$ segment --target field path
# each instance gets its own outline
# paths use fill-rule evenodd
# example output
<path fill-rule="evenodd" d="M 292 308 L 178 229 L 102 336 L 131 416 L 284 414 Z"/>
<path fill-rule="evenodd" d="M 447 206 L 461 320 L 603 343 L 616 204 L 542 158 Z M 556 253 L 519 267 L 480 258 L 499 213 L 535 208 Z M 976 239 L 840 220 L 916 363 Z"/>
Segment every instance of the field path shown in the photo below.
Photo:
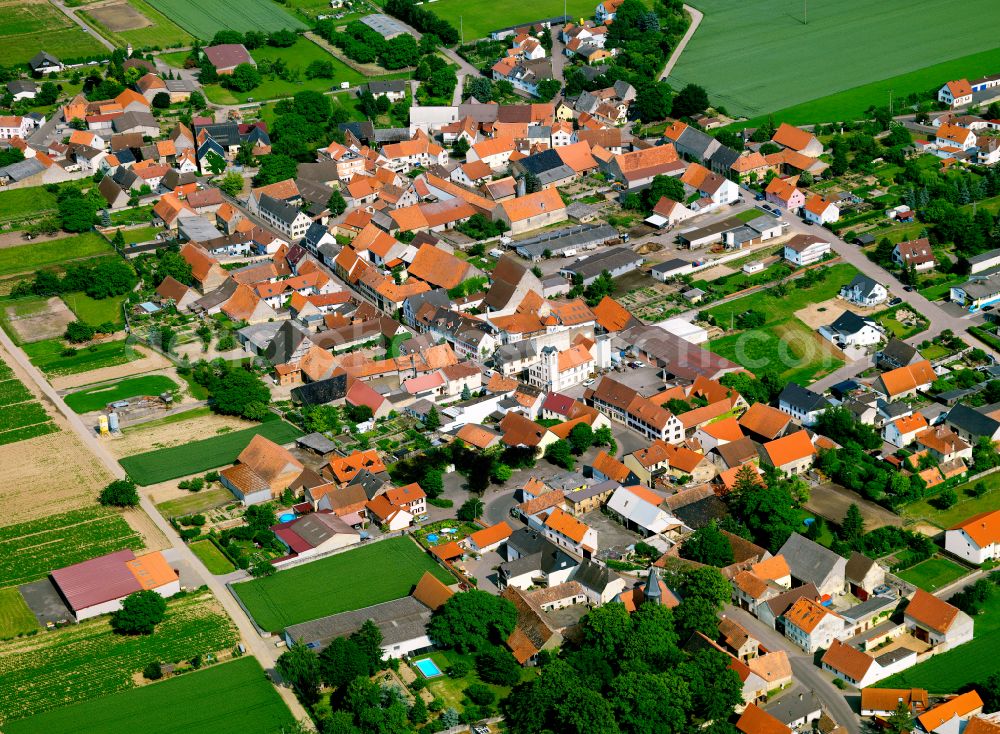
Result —
<path fill-rule="evenodd" d="M 159 514 L 147 493 L 142 493 L 140 506 L 168 541 L 172 550 L 192 571 L 198 578 L 199 584 L 207 586 L 235 623 L 249 652 L 255 656 L 276 684 L 276 689 L 297 720 L 310 721 L 307 712 L 287 686 L 279 685 L 281 678 L 274 668 L 279 652 L 270 642 L 259 635 L 250 619 L 223 584 L 207 571 L 187 545 L 183 542 L 170 524 Z M 125 472 L 92 429 L 86 425 L 66 404 L 37 368 L 29 360 L 23 350 L 16 346 L 5 332 L 0 329 L 0 343 L 27 377 L 36 385 L 38 389 L 65 418 L 71 428 L 115 478 L 125 478 Z"/>
<path fill-rule="evenodd" d="M 52 4 L 88 34 L 94 38 L 110 51 L 114 51 L 116 47 L 112 43 L 96 32 L 81 19 L 77 15 L 75 9 L 68 7 L 59 0 L 51 0 Z"/>
<path fill-rule="evenodd" d="M 691 16 L 691 23 L 681 40 L 673 51 L 664 69 L 658 78 L 661 81 L 665 80 L 670 74 L 681 54 L 684 50 L 700 24 L 704 16 L 702 12 L 691 6 L 685 4 L 683 7 Z"/>

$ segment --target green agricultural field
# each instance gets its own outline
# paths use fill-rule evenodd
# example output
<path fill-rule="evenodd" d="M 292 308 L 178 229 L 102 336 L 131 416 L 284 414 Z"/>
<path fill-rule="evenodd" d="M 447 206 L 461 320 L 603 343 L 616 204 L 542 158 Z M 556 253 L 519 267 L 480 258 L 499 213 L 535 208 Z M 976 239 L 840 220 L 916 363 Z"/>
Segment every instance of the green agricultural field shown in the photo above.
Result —
<path fill-rule="evenodd" d="M 48 191 L 43 187 L 30 187 L 0 191 L 0 223 L 5 225 L 12 222 L 33 221 L 47 214 L 53 214 L 56 210 L 56 196 Z"/>
<path fill-rule="evenodd" d="M 119 365 L 141 358 L 142 354 L 130 346 L 125 340 L 100 343 L 76 348 L 76 354 L 63 354 L 68 345 L 58 338 L 29 343 L 22 346 L 32 363 L 49 376 L 59 376 L 91 371 L 100 368 Z"/>
<path fill-rule="evenodd" d="M 933 592 L 950 584 L 968 573 L 968 569 L 947 558 L 935 556 L 899 573 L 900 578 L 929 592 Z"/>
<path fill-rule="evenodd" d="M 927 661 L 879 682 L 877 687 L 892 688 L 923 688 L 934 694 L 957 693 L 972 683 L 980 683 L 997 670 L 997 660 L 1000 656 L 1000 595 L 995 592 L 984 612 L 974 618 L 974 640 L 942 654 L 933 656 Z"/>
<path fill-rule="evenodd" d="M 141 535 L 130 527 L 119 513 L 97 506 L 93 506 L 54 516 L 0 528 L 0 587 L 17 585 L 44 578 L 51 570 L 126 548 L 141 549 L 145 546 Z"/>
<path fill-rule="evenodd" d="M 43 242 L 0 248 L 0 276 L 32 272 L 44 267 L 111 253 L 111 245 L 102 237 L 93 231 L 81 234 Z"/>
<path fill-rule="evenodd" d="M 767 318 L 764 328 L 731 334 L 712 340 L 709 345 L 710 350 L 755 372 L 774 371 L 784 380 L 806 384 L 839 367 L 843 362 L 829 343 L 794 316 L 795 312 L 811 304 L 832 298 L 858 271 L 847 263 L 830 266 L 825 280 L 807 288 L 797 288 L 794 281 L 787 283 L 787 294 L 781 298 L 774 297 L 768 289 L 707 309 L 717 324 L 728 331 L 737 316 L 747 310 L 762 312 Z"/>
<path fill-rule="evenodd" d="M 975 481 L 954 488 L 959 499 L 958 503 L 947 509 L 942 510 L 935 507 L 930 503 L 932 496 L 905 506 L 901 512 L 903 517 L 910 520 L 927 522 L 943 529 L 949 528 L 975 515 L 997 508 L 1000 497 L 997 492 L 1000 487 L 1000 473 L 994 473 Z M 987 489 L 987 493 L 977 499 L 969 494 L 970 488 L 981 480 Z"/>
<path fill-rule="evenodd" d="M 998 73 L 1000 53 L 991 22 L 972 25 L 965 34 L 942 35 L 936 24 L 925 22 L 941 9 L 933 0 L 888 0 L 875 6 L 863 0 L 808 4 L 808 25 L 802 21 L 805 4 L 796 0 L 749 0 L 738 4 L 727 0 L 698 0 L 693 4 L 706 15 L 668 80 L 675 89 L 692 82 L 706 87 L 713 102 L 724 105 L 728 111 L 752 117 L 775 111 L 777 120 L 798 123 L 840 120 L 856 115 L 872 104 L 888 105 L 888 90 L 893 89 L 897 100 L 911 93 L 936 89 L 949 79 Z M 989 0 L 969 0 L 962 9 L 982 18 L 995 18 L 996 6 Z M 980 57 L 986 51 L 993 53 L 990 59 Z"/>
<path fill-rule="evenodd" d="M 109 323 L 124 326 L 124 318 L 122 310 L 123 297 L 112 297 L 104 299 L 94 299 L 81 292 L 62 295 L 62 299 L 73 312 L 79 320 L 96 327 L 102 324 Z"/>
<path fill-rule="evenodd" d="M 150 4 L 190 34 L 201 39 L 210 40 L 219 30 L 233 30 L 243 33 L 250 30 L 269 32 L 285 29 L 304 30 L 306 25 L 269 0 L 215 0 L 208 4 L 194 0 L 149 0 Z"/>
<path fill-rule="evenodd" d="M 211 509 L 236 502 L 235 498 L 229 490 L 222 488 L 208 489 L 197 492 L 193 492 L 186 496 L 157 504 L 157 509 L 164 517 L 169 518 L 206 512 Z"/>
<path fill-rule="evenodd" d="M 92 34 L 81 29 L 53 5 L 45 2 L 9 2 L 0 3 L 0 46 L 3 50 L 3 60 L 6 65 L 24 64 L 43 48 L 65 62 L 108 53 Z"/>
<path fill-rule="evenodd" d="M 462 27 L 465 42 L 488 37 L 491 31 L 539 20 L 562 16 L 564 9 L 564 0 L 543 0 L 526 5 L 482 2 L 470 3 L 463 0 L 437 0 L 428 8 L 438 16 L 452 23 L 456 29 Z M 575 20 L 593 18 L 597 3 L 592 0 L 573 0 L 566 5 L 566 13 Z"/>
<path fill-rule="evenodd" d="M 260 627 L 266 630 L 277 631 L 291 625 L 346 611 L 354 610 L 407 596 L 425 572 L 429 571 L 448 584 L 455 580 L 410 539 L 404 536 L 376 542 L 357 549 L 276 573 L 272 576 L 234 585 L 233 589 Z"/>
<path fill-rule="evenodd" d="M 203 540 L 190 544 L 190 548 L 195 555 L 200 559 L 209 572 L 215 575 L 221 575 L 233 572 L 236 568 L 210 540 Z"/>
<path fill-rule="evenodd" d="M 13 443 L 54 432 L 58 430 L 43 407 L 13 373 L 9 366 L 0 360 L 0 445 Z"/>
<path fill-rule="evenodd" d="M 219 610 L 218 603 L 208 591 L 200 591 L 169 601 L 166 618 L 151 635 L 128 636 L 112 633 L 108 617 L 100 617 L 44 634 L 0 644 L 0 678 L 5 682 L 0 688 L 0 714 L 7 732 L 12 720 L 25 718 L 72 704 L 134 688 L 133 675 L 152 661 L 171 662 L 188 661 L 196 655 L 231 650 L 239 640 L 239 635 L 230 619 Z M 184 709 L 202 714 L 205 707 L 193 706 L 190 701 L 185 705 L 159 710 L 162 715 L 179 716 Z M 88 722 L 76 720 L 78 728 Z M 99 726 L 90 731 L 103 731 Z"/>
<path fill-rule="evenodd" d="M 0 590 L 0 640 L 5 640 L 40 629 L 35 617 L 19 592 L 16 588 L 5 588 Z"/>
<path fill-rule="evenodd" d="M 130 398 L 146 395 L 158 395 L 162 393 L 178 389 L 177 384 L 168 377 L 161 375 L 150 375 L 125 379 L 116 383 L 87 389 L 72 393 L 65 397 L 66 404 L 76 412 L 81 414 L 101 410 L 109 403 Z"/>
<path fill-rule="evenodd" d="M 394 79 L 407 77 L 406 73 L 367 77 L 351 68 L 318 45 L 305 38 L 301 37 L 292 47 L 278 48 L 266 46 L 253 50 L 252 55 L 256 61 L 269 60 L 283 60 L 291 68 L 298 68 L 301 73 L 298 81 L 290 82 L 277 78 L 265 78 L 259 86 L 248 92 L 237 92 L 226 89 L 217 84 L 206 85 L 204 89 L 208 100 L 218 104 L 246 103 L 248 99 L 263 100 L 287 97 L 302 91 L 326 91 L 339 87 L 342 82 L 347 82 L 353 86 L 371 79 Z M 328 61 L 333 64 L 335 75 L 333 79 L 306 79 L 304 73 L 307 66 L 314 60 Z"/>
<path fill-rule="evenodd" d="M 120 459 L 120 463 L 137 484 L 144 486 L 217 468 L 232 463 L 253 437 L 259 434 L 279 444 L 289 443 L 303 434 L 299 429 L 283 421 L 273 420 L 248 429 L 232 432 L 166 449 L 160 449 Z"/>
<path fill-rule="evenodd" d="M 123 47 L 131 43 L 136 49 L 181 47 L 193 44 L 194 38 L 144 0 L 126 0 L 127 4 L 145 19 L 135 18 L 136 23 L 131 23 L 120 17 L 120 11 L 114 7 L 80 12 L 88 24 L 96 29 L 116 46 Z"/>
<path fill-rule="evenodd" d="M 135 728 L 135 722 L 140 720 L 143 734 L 172 734 L 181 731 L 191 734 L 268 734 L 292 729 L 294 721 L 287 707 L 272 686 L 255 658 L 247 656 L 237 660 L 134 689 L 58 709 L 5 725 L 6 734 L 100 734 L 125 731 Z"/>

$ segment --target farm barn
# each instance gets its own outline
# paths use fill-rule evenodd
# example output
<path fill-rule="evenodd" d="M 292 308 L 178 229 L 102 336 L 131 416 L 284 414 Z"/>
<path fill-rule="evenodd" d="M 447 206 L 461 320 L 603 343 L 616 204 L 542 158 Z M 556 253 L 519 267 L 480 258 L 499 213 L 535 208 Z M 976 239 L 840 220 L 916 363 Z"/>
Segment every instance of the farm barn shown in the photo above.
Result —
<path fill-rule="evenodd" d="M 138 557 L 128 548 L 60 569 L 52 572 L 51 577 L 57 590 L 78 621 L 113 612 L 121 608 L 121 601 L 130 594 L 142 590 L 154 590 L 166 599 L 181 591 L 178 573 L 171 568 L 161 553 L 155 552 Z"/>

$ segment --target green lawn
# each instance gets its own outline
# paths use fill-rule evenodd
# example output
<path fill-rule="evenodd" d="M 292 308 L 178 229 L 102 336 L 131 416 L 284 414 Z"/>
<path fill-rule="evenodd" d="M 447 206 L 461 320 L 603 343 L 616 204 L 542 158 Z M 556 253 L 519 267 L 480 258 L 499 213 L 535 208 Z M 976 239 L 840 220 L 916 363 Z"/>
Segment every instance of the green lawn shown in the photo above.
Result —
<path fill-rule="evenodd" d="M 141 535 L 130 527 L 119 513 L 98 506 L 94 506 L 36 520 L 0 528 L 0 586 L 12 586 L 27 583 L 44 577 L 53 570 L 125 548 L 140 550 L 144 545 Z"/>
<path fill-rule="evenodd" d="M 159 449 L 121 459 L 120 464 L 138 484 L 145 486 L 217 468 L 232 463 L 255 435 L 260 434 L 279 444 L 289 443 L 303 434 L 297 428 L 281 420 L 273 420 L 248 429 L 228 433 L 166 449 Z"/>
<path fill-rule="evenodd" d="M 944 529 L 949 528 L 973 516 L 998 507 L 998 494 L 996 490 L 1000 487 L 1000 473 L 994 473 L 974 482 L 964 484 L 954 488 L 960 501 L 948 509 L 940 510 L 931 505 L 928 498 L 909 504 L 902 509 L 901 513 L 906 519 L 924 521 Z M 968 494 L 969 487 L 981 480 L 987 488 L 987 493 L 977 499 Z"/>
<path fill-rule="evenodd" d="M 211 574 L 217 575 L 221 575 L 236 571 L 235 567 L 210 540 L 203 540 L 190 544 L 190 548 L 195 555 L 199 558 Z"/>
<path fill-rule="evenodd" d="M 928 322 L 923 319 L 919 320 L 917 324 L 913 326 L 907 326 L 895 318 L 896 312 L 901 309 L 910 309 L 905 304 L 904 305 L 876 313 L 871 316 L 874 320 L 887 329 L 895 336 L 900 339 L 908 339 L 913 336 L 924 331 L 928 328 Z"/>
<path fill-rule="evenodd" d="M 283 29 L 304 30 L 306 26 L 277 5 L 267 0 L 215 0 L 208 4 L 192 0 L 149 0 L 150 4 L 190 34 L 209 41 L 219 30 L 234 30 L 243 33 L 247 31 L 260 31 L 269 32 Z"/>
<path fill-rule="evenodd" d="M 169 602 L 166 617 L 151 635 L 118 635 L 113 632 L 107 615 L 30 638 L 22 638 L 0 644 L 0 716 L 4 721 L 4 731 L 10 733 L 13 721 L 90 700 L 91 707 L 101 705 L 97 698 L 136 688 L 132 677 L 151 661 L 172 662 L 188 661 L 196 655 L 232 650 L 239 640 L 238 632 L 210 592 L 199 591 Z M 195 700 L 189 699 L 173 707 L 153 708 L 143 711 L 142 722 L 148 717 L 154 722 L 166 715 L 174 722 L 179 717 L 203 716 L 208 709 L 215 715 L 215 707 L 193 705 Z M 106 728 L 100 722 L 78 717 L 58 716 L 59 726 L 70 720 L 75 731 L 110 732 L 123 731 L 118 727 Z M 229 696 L 242 704 L 248 688 L 244 684 Z M 18 731 L 52 731 L 44 726 L 37 727 L 26 721 Z M 212 722 L 213 727 L 225 724 L 224 716 Z M 133 723 L 139 719 L 133 709 L 128 716 Z M 234 704 L 218 701 L 220 707 Z M 155 685 L 140 691 L 155 690 Z"/>
<path fill-rule="evenodd" d="M 81 292 L 63 294 L 62 299 L 76 316 L 80 320 L 95 327 L 107 323 L 111 323 L 117 326 L 124 326 L 124 316 L 122 310 L 122 305 L 125 297 L 113 297 L 102 299 L 94 299 Z"/>
<path fill-rule="evenodd" d="M 93 231 L 50 241 L 0 248 L 0 275 L 7 275 L 31 272 L 47 266 L 66 263 L 70 261 L 102 255 L 112 252 L 110 244 L 102 237 Z"/>
<path fill-rule="evenodd" d="M 150 225 L 131 229 L 123 229 L 122 232 L 125 242 L 128 245 L 152 241 L 156 239 L 156 236 L 164 231 L 162 228 Z"/>
<path fill-rule="evenodd" d="M 452 23 L 456 29 L 463 25 L 465 43 L 487 37 L 491 31 L 540 19 L 561 16 L 565 10 L 563 0 L 542 0 L 528 5 L 481 2 L 469 3 L 464 0 L 437 0 L 429 8 L 435 15 Z M 593 19 L 596 3 L 590 0 L 573 0 L 566 5 L 566 12 L 573 19 Z"/>
<path fill-rule="evenodd" d="M 200 513 L 235 501 L 231 492 L 222 488 L 193 492 L 187 496 L 163 502 L 157 505 L 157 509 L 164 517 L 169 518 Z"/>
<path fill-rule="evenodd" d="M 172 391 L 178 388 L 177 384 L 168 377 L 161 375 L 150 375 L 124 379 L 116 383 L 87 389 L 72 393 L 65 397 L 65 401 L 70 408 L 80 414 L 101 410 L 109 403 L 145 395 L 158 395 L 164 392 Z"/>
<path fill-rule="evenodd" d="M 132 348 L 125 340 L 100 343 L 77 348 L 76 354 L 71 355 L 63 354 L 68 345 L 60 339 L 51 339 L 26 344 L 22 347 L 32 362 L 49 376 L 57 376 L 81 373 L 104 367 L 120 365 L 143 357 L 140 353 Z"/>
<path fill-rule="evenodd" d="M 837 264 L 829 268 L 825 280 L 808 288 L 796 288 L 794 282 L 788 283 L 786 295 L 780 298 L 773 296 L 770 288 L 706 310 L 714 316 L 716 323 L 727 331 L 727 335 L 713 340 L 708 345 L 710 350 L 745 367 L 752 372 L 774 371 L 784 380 L 806 384 L 839 367 L 843 362 L 835 353 L 831 345 L 794 316 L 795 312 L 810 304 L 832 298 L 857 272 L 853 265 Z M 729 328 L 737 316 L 747 310 L 762 312 L 767 318 L 764 328 L 736 333 L 729 332 Z"/>
<path fill-rule="evenodd" d="M 961 278 L 948 279 L 931 286 L 919 289 L 919 293 L 929 300 L 940 300 L 950 295 L 950 290 L 953 285 L 958 285 L 966 281 L 968 277 L 959 277 Z"/>
<path fill-rule="evenodd" d="M 295 720 L 254 657 L 246 656 L 233 661 L 131 690 L 69 706 L 5 725 L 7 734 L 95 734 L 128 731 L 140 720 L 143 734 L 173 734 L 181 731 L 194 734 L 272 734 L 293 726 Z"/>
<path fill-rule="evenodd" d="M 252 55 L 257 61 L 282 59 L 291 68 L 298 68 L 301 73 L 298 81 L 290 82 L 277 78 L 264 80 L 257 88 L 245 93 L 232 91 L 215 84 L 205 85 L 205 93 L 210 101 L 220 104 L 245 103 L 248 99 L 263 100 L 291 96 L 300 91 L 326 91 L 339 87 L 343 81 L 353 86 L 370 79 L 351 68 L 319 46 L 303 36 L 292 47 L 284 48 L 266 46 L 253 50 Z M 307 66 L 314 60 L 330 61 L 336 73 L 333 79 L 306 79 L 304 73 Z M 407 78 L 407 74 L 391 74 L 372 78 L 386 79 Z M 183 56 L 179 61 L 179 65 L 183 66 Z"/>
<path fill-rule="evenodd" d="M 483 684 L 494 691 L 499 701 L 510 694 L 511 688 L 492 684 L 485 684 L 476 671 L 474 656 L 461 654 L 453 650 L 436 650 L 425 656 L 417 656 L 417 659 L 429 656 L 443 672 L 456 662 L 463 662 L 471 671 L 462 678 L 453 678 L 447 675 L 440 676 L 427 680 L 427 688 L 435 697 L 443 700 L 445 708 L 454 708 L 458 711 L 464 711 L 465 689 L 476 683 Z M 538 675 L 536 668 L 525 667 L 521 669 L 521 682 L 532 680 Z"/>
<path fill-rule="evenodd" d="M 48 3 L 14 3 L 4 4 L 0 20 L 0 46 L 3 50 L 3 63 L 7 65 L 24 64 L 43 48 L 67 63 L 76 59 L 109 54 L 91 33 L 83 31 L 56 7 Z"/>
<path fill-rule="evenodd" d="M 951 560 L 940 556 L 935 556 L 899 573 L 900 578 L 925 590 L 931 592 L 946 586 L 968 573 L 967 569 Z"/>
<path fill-rule="evenodd" d="M 0 589 L 0 640 L 4 640 L 39 629 L 39 624 L 18 590 L 14 588 Z"/>
<path fill-rule="evenodd" d="M 704 85 L 713 101 L 723 104 L 729 111 L 753 116 L 775 111 L 777 120 L 791 123 L 841 120 L 860 113 L 871 104 L 888 105 L 888 91 L 893 88 L 897 101 L 910 93 L 936 89 L 949 79 L 995 73 L 1000 63 L 1000 54 L 990 22 L 975 25 L 961 35 L 943 36 L 934 23 L 925 22 L 940 9 L 932 0 L 888 0 L 874 6 L 864 0 L 844 0 L 838 3 L 809 3 L 807 24 L 803 23 L 804 3 L 793 0 L 752 0 L 735 4 L 729 0 L 695 0 L 694 5 L 706 15 L 668 80 L 675 90 L 690 82 Z M 969 0 L 962 9 L 983 17 L 992 17 L 997 7 L 989 0 Z M 877 64 L 865 50 L 877 49 Z M 733 73 L 734 68 L 747 69 L 747 73 Z"/>
<path fill-rule="evenodd" d="M 0 223 L 5 224 L 12 222 L 30 221 L 50 213 L 54 213 L 56 209 L 56 196 L 48 191 L 43 187 L 30 187 L 0 191 Z"/>
<path fill-rule="evenodd" d="M 940 345 L 932 344 L 931 346 L 920 350 L 920 353 L 925 359 L 933 361 L 949 355 L 951 351 L 945 347 Z"/>
<path fill-rule="evenodd" d="M 975 633 L 974 640 L 942 654 L 934 656 L 923 663 L 879 682 L 878 686 L 886 688 L 924 688 L 933 694 L 956 693 L 972 683 L 980 683 L 997 670 L 997 661 L 1000 657 L 1000 594 L 994 592 L 993 598 L 988 604 L 984 613 L 974 617 Z"/>
<path fill-rule="evenodd" d="M 292 625 L 330 615 L 363 608 L 409 595 L 425 571 L 429 571 L 448 584 L 455 580 L 408 537 L 399 537 L 375 542 L 357 549 L 276 573 L 272 576 L 234 585 L 233 589 L 260 627 L 266 630 L 277 631 Z"/>

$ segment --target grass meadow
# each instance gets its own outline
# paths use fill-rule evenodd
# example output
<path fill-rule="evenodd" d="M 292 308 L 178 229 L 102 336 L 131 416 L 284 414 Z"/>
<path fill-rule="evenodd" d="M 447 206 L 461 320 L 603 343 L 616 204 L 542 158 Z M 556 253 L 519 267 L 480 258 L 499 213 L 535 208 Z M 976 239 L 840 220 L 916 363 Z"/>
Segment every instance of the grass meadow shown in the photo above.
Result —
<path fill-rule="evenodd" d="M 37 620 L 18 590 L 12 587 L 0 589 L 0 640 L 5 640 L 20 635 L 29 633 L 39 629 Z"/>
<path fill-rule="evenodd" d="M 76 316 L 80 320 L 95 327 L 105 323 L 111 323 L 124 327 L 124 318 L 122 310 L 123 297 L 113 297 L 102 299 L 94 299 L 81 292 L 62 294 L 61 298 Z"/>
<path fill-rule="evenodd" d="M 65 401 L 69 407 L 79 414 L 102 410 L 108 403 L 145 395 L 158 395 L 164 392 L 176 390 L 178 386 L 173 380 L 163 375 L 148 375 L 124 379 L 115 383 L 87 389 L 72 393 L 65 397 Z"/>
<path fill-rule="evenodd" d="M 0 3 L 0 46 L 3 50 L 3 61 L 4 65 L 24 64 L 43 49 L 65 61 L 109 53 L 93 34 L 80 28 L 52 4 L 45 2 L 9 1 Z"/>
<path fill-rule="evenodd" d="M 10 247 L 0 248 L 0 276 L 32 272 L 47 266 L 67 263 L 73 260 L 80 260 L 113 252 L 110 243 L 94 231 L 43 242 L 32 243 Z"/>
<path fill-rule="evenodd" d="M 287 707 L 272 686 L 255 658 L 247 656 L 237 660 L 119 693 L 51 711 L 31 718 L 9 723 L 4 727 L 7 734 L 94 734 L 132 730 L 136 721 L 141 720 L 143 734 L 170 734 L 181 731 L 193 734 L 270 734 L 295 725 Z"/>
<path fill-rule="evenodd" d="M 210 4 L 193 0 L 149 0 L 150 4 L 190 34 L 200 39 L 209 40 L 220 30 L 233 30 L 243 33 L 250 31 L 270 32 L 285 29 L 304 30 L 306 25 L 270 0 L 214 0 Z"/>
<path fill-rule="evenodd" d="M 746 332 L 728 333 L 723 337 L 711 340 L 708 347 L 713 352 L 742 365 L 753 372 L 773 371 L 784 380 L 806 384 L 839 367 L 843 362 L 829 343 L 794 316 L 795 312 L 810 304 L 833 298 L 857 272 L 853 266 L 844 264 L 830 266 L 825 280 L 807 288 L 796 288 L 794 280 L 787 284 L 787 295 L 778 299 L 768 289 L 707 309 L 719 326 L 728 331 L 737 316 L 748 309 L 764 313 L 766 321 L 762 328 Z"/>
<path fill-rule="evenodd" d="M 138 359 L 144 355 L 131 348 L 125 340 L 98 343 L 77 348 L 74 354 L 64 353 L 68 346 L 59 338 L 23 344 L 22 347 L 34 365 L 51 377 L 81 373 L 105 367 L 120 365 Z"/>
<path fill-rule="evenodd" d="M 902 579 L 929 592 L 933 592 L 950 584 L 968 573 L 968 569 L 945 557 L 935 556 L 919 563 L 912 567 L 898 573 Z"/>
<path fill-rule="evenodd" d="M 874 5 L 864 0 L 844 0 L 838 3 L 808 3 L 808 24 L 803 19 L 804 3 L 797 0 L 749 0 L 737 4 L 727 0 L 696 0 L 692 4 L 706 15 L 667 81 L 676 89 L 692 82 L 706 87 L 713 103 L 724 105 L 729 112 L 754 117 L 774 111 L 777 120 L 793 123 L 819 122 L 847 119 L 871 105 L 887 105 L 890 88 L 898 99 L 908 94 L 936 89 L 952 78 L 1000 73 L 1000 54 L 992 22 L 973 24 L 961 34 L 942 34 L 938 23 L 927 21 L 939 15 L 941 6 L 932 0 L 888 0 Z M 991 0 L 969 0 L 961 7 L 973 17 L 995 18 L 996 6 Z"/>
<path fill-rule="evenodd" d="M 217 468 L 232 463 L 255 435 L 259 434 L 279 444 L 289 443 L 303 434 L 300 430 L 290 424 L 280 420 L 273 420 L 252 428 L 231 432 L 170 448 L 151 451 L 121 459 L 120 463 L 138 485 L 145 486 Z"/>
<path fill-rule="evenodd" d="M 261 628 L 271 631 L 278 631 L 288 626 L 334 614 L 358 609 L 400 598 L 409 594 L 425 572 L 429 571 L 448 584 L 455 580 L 408 537 L 398 537 L 372 543 L 363 547 L 277 573 L 272 576 L 244 583 L 234 584 L 232 588 Z"/>

